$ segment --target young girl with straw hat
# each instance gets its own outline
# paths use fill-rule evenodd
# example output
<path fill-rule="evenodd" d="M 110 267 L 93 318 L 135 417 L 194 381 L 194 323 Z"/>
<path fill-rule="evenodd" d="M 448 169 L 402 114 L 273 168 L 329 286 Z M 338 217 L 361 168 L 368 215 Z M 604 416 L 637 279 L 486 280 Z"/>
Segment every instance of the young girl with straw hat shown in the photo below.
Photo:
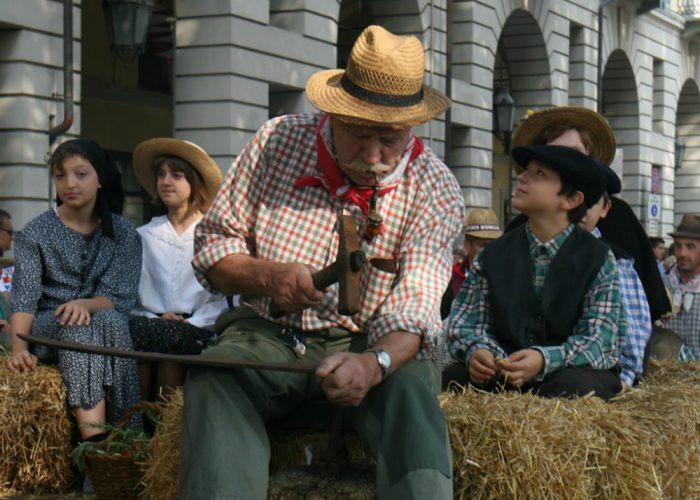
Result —
<path fill-rule="evenodd" d="M 93 140 L 79 139 L 62 143 L 51 156 L 50 167 L 60 205 L 43 213 L 28 223 L 15 239 L 15 269 L 11 299 L 13 312 L 11 320 L 12 354 L 8 359 L 10 369 L 19 372 L 35 368 L 39 359 L 50 359 L 56 354 L 40 347 L 29 348 L 16 334 L 29 334 L 82 343 L 131 350 L 132 345 L 128 330 L 128 313 L 136 300 L 141 257 L 139 236 L 129 221 L 119 215 L 123 202 L 120 173 L 109 155 Z M 105 422 L 107 401 L 113 406 L 115 421 L 139 401 L 136 363 L 132 360 L 59 350 L 58 363 L 66 386 L 67 400 L 79 424 Z M 99 426 L 81 427 L 80 432 L 83 439 L 98 440 L 106 436 Z"/>
<path fill-rule="evenodd" d="M 130 328 L 135 350 L 198 354 L 214 334 L 212 329 L 217 317 L 229 307 L 225 297 L 205 290 L 196 279 L 191 265 L 194 249 L 194 229 L 215 196 L 222 181 L 221 170 L 204 150 L 191 142 L 169 138 L 154 138 L 141 143 L 134 152 L 134 170 L 140 183 L 156 202 L 165 207 L 167 214 L 156 217 L 138 229 L 143 245 L 142 273 L 137 302 L 132 312 Z"/>

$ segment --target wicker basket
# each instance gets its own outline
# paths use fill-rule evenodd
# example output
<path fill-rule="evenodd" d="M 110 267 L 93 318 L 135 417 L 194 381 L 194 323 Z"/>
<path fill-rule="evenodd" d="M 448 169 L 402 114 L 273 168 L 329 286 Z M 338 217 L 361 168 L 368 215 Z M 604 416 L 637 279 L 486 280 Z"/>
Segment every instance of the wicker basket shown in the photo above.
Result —
<path fill-rule="evenodd" d="M 141 481 L 143 473 L 139 464 L 135 463 L 132 457 L 128 454 L 119 456 L 85 452 L 85 462 L 87 474 L 94 487 L 95 493 L 99 499 L 112 499 L 117 500 L 136 499 L 143 488 Z M 160 413 L 162 406 L 156 403 L 142 401 L 127 411 L 117 424 L 118 428 L 124 428 L 136 412 L 146 410 L 153 410 Z M 117 434 L 111 433 L 102 443 L 106 445 L 115 438 Z"/>

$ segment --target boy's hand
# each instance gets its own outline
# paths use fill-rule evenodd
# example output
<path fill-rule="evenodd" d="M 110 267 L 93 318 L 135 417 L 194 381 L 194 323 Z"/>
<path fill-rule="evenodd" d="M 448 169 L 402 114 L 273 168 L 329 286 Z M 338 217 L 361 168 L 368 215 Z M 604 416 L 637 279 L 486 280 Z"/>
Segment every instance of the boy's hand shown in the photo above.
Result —
<path fill-rule="evenodd" d="M 90 312 L 80 299 L 61 304 L 54 313 L 55 317 L 61 316 L 60 323 L 63 326 L 77 326 L 88 325 L 90 324 L 91 316 Z"/>
<path fill-rule="evenodd" d="M 506 383 L 516 387 L 521 387 L 535 378 L 541 373 L 544 368 L 544 357 L 540 351 L 533 349 L 525 349 L 512 353 L 507 360 L 500 365 L 500 369 L 506 378 Z"/>
<path fill-rule="evenodd" d="M 472 355 L 469 361 L 469 377 L 471 382 L 480 385 L 484 385 L 496 376 L 498 370 L 494 356 L 488 349 L 477 349 Z"/>

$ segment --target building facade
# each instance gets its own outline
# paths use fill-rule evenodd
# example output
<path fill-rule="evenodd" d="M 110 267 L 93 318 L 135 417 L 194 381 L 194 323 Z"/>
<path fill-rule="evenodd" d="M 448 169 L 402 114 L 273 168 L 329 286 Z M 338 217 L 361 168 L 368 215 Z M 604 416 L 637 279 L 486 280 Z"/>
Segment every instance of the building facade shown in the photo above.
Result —
<path fill-rule="evenodd" d="M 157 136 L 172 136 L 196 142 L 208 151 L 224 171 L 261 124 L 273 115 L 312 110 L 303 93 L 308 76 L 321 69 L 343 66 L 355 37 L 369 24 L 380 24 L 396 33 L 416 35 L 426 49 L 426 82 L 449 95 L 454 103 L 448 114 L 418 129 L 418 134 L 447 162 L 462 187 L 467 207 L 493 207 L 505 221 L 509 216 L 513 178 L 502 135 L 494 134 L 494 93 L 505 90 L 512 96 L 518 119 L 529 110 L 558 105 L 578 105 L 600 110 L 612 125 L 619 145 L 614 165 L 623 179 L 622 197 L 634 208 L 650 235 L 666 235 L 684 213 L 700 212 L 700 73 L 697 57 L 700 40 L 700 0 L 603 0 L 157 0 L 150 22 L 145 54 L 131 59 L 116 56 L 110 51 L 103 4 L 93 0 L 73 1 L 73 125 L 57 142 L 81 135 L 96 139 L 120 160 L 129 197 L 126 213 L 138 225 L 153 212 L 131 173 L 131 152 L 140 141 Z M 48 130 L 63 119 L 63 2 L 56 0 L 0 0 L 0 156 L 0 206 L 12 212 L 18 228 L 51 205 L 52 192 L 45 157 L 49 149 Z M 675 158 L 685 148 L 681 163 Z"/>

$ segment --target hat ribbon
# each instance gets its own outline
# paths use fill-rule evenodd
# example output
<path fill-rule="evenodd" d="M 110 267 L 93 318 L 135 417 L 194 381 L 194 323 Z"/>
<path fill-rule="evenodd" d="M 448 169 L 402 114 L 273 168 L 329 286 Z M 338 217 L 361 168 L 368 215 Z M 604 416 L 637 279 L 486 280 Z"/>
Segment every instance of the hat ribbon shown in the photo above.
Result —
<path fill-rule="evenodd" d="M 373 187 L 359 187 L 348 184 L 342 172 L 330 151 L 321 133 L 329 115 L 325 114 L 317 128 L 317 153 L 318 165 L 321 175 L 302 175 L 294 183 L 294 188 L 311 187 L 323 187 L 329 194 L 337 199 L 350 201 L 359 207 L 364 215 L 368 216 L 369 206 L 368 200 L 373 196 Z M 415 136 L 407 163 L 412 161 L 423 152 L 424 148 L 423 142 Z M 397 188 L 398 182 L 380 188 L 377 196 L 381 197 Z M 383 225 L 381 231 L 382 235 L 384 231 Z"/>
<path fill-rule="evenodd" d="M 340 80 L 340 84 L 347 93 L 361 100 L 374 104 L 395 107 L 408 107 L 418 104 L 422 101 L 424 93 L 422 88 L 416 93 L 409 95 L 397 95 L 385 94 L 368 90 L 354 83 L 345 72 Z"/>

